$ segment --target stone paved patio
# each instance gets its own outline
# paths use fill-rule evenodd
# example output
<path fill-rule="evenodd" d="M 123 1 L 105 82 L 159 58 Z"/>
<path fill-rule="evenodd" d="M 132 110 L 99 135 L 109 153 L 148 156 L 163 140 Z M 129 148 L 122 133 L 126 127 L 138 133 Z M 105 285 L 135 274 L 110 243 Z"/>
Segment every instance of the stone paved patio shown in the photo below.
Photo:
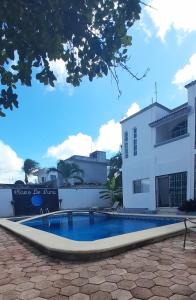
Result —
<path fill-rule="evenodd" d="M 126 300 L 130 299 L 134 300 L 139 299 L 162 300 L 170 299 L 173 300 L 196 300 L 196 249 L 196 236 L 189 237 L 186 252 L 182 248 L 182 236 L 172 238 L 162 242 L 150 245 L 124 253 L 115 257 L 94 262 L 77 263 L 73 263 L 51 258 L 43 254 L 20 239 L 8 233 L 4 229 L 0 228 L 0 300 L 32 299 L 37 300 L 49 299 L 54 300 L 102 300 L 113 299 Z"/>

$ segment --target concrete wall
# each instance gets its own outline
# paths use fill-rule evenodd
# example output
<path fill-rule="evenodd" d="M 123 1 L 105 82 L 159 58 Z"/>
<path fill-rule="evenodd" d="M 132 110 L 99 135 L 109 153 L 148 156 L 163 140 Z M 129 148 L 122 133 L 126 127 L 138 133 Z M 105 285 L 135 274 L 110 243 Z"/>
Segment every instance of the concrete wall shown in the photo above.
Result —
<path fill-rule="evenodd" d="M 195 106 L 194 99 L 196 95 L 196 84 L 189 93 L 189 99 L 188 104 L 192 107 L 188 117 L 188 130 L 189 136 L 166 144 L 155 147 L 156 141 L 156 128 L 149 127 L 149 123 L 157 119 L 157 116 L 161 117 L 160 107 L 157 114 L 157 107 L 154 107 L 126 121 L 122 125 L 122 132 L 124 137 L 124 131 L 128 131 L 129 141 L 129 157 L 125 159 L 123 151 L 123 198 L 124 206 L 128 208 L 147 208 L 151 210 L 156 209 L 156 196 L 155 177 L 158 176 L 187 171 L 187 199 L 193 198 L 193 188 L 194 172 L 193 168 L 194 164 L 194 155 L 195 151 L 193 146 L 194 142 L 195 124 Z M 144 179 L 149 177 L 150 183 L 150 191 L 145 193 L 133 194 L 133 180 L 140 179 Z M 137 126 L 138 138 L 138 152 L 137 156 L 133 156 L 132 128 Z"/>
<path fill-rule="evenodd" d="M 13 216 L 13 206 L 11 205 L 12 197 L 12 193 L 11 189 L 0 189 L 0 217 L 6 217 Z"/>
<path fill-rule="evenodd" d="M 110 201 L 108 200 L 104 200 L 99 198 L 99 193 L 102 189 L 95 188 L 91 188 L 77 189 L 69 188 L 71 189 L 60 189 L 58 190 L 59 194 L 59 199 L 63 199 L 61 207 L 63 209 L 91 208 L 89 207 L 110 207 L 111 205 Z M 0 217 L 7 217 L 14 216 L 13 208 L 11 204 L 12 198 L 12 190 L 10 189 L 0 189 Z"/>
<path fill-rule="evenodd" d="M 91 207 L 110 207 L 111 205 L 110 201 L 106 200 L 100 199 L 100 195 L 99 192 L 103 189 L 80 189 L 71 188 L 69 189 L 59 189 L 59 198 L 63 200 L 62 203 L 61 208 L 64 209 L 88 208 Z"/>

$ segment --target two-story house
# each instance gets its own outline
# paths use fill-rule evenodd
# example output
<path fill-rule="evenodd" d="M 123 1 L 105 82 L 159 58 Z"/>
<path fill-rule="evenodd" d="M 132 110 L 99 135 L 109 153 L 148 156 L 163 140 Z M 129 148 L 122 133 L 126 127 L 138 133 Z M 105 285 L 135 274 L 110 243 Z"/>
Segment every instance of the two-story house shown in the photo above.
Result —
<path fill-rule="evenodd" d="M 107 171 L 108 161 L 106 158 L 106 152 L 102 151 L 94 151 L 88 156 L 74 155 L 65 160 L 66 163 L 73 163 L 77 165 L 82 171 L 83 169 L 83 183 L 87 185 L 105 185 L 107 181 Z M 64 180 L 61 174 L 56 171 L 52 170 L 48 171 L 47 167 L 42 169 L 39 169 L 37 173 L 38 179 L 38 183 L 42 184 L 44 183 L 53 181 L 59 187 L 64 186 Z M 80 182 L 76 179 L 70 179 L 69 182 L 72 185 L 77 184 L 75 183 Z"/>
<path fill-rule="evenodd" d="M 122 169 L 123 179 L 123 199 L 125 208 L 147 208 L 150 210 L 155 210 L 161 208 L 172 208 L 179 207 L 184 200 L 196 198 L 196 138 L 195 134 L 196 120 L 196 80 L 184 86 L 188 92 L 188 102 L 174 109 L 170 109 L 156 102 L 141 110 L 137 113 L 121 121 L 122 126 L 123 148 L 122 146 L 123 165 Z"/>

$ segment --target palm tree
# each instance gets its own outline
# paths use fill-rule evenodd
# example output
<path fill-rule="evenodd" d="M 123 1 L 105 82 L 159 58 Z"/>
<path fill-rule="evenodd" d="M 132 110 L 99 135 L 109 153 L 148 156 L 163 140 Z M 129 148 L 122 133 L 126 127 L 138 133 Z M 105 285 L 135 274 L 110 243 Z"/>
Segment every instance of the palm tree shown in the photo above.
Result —
<path fill-rule="evenodd" d="M 69 184 L 69 179 L 76 179 L 80 181 L 81 183 L 83 182 L 83 178 L 82 178 L 84 174 L 84 171 L 78 167 L 78 165 L 74 163 L 66 162 L 63 160 L 59 160 L 57 164 L 57 168 L 50 168 L 48 169 L 48 173 L 51 171 L 55 171 L 62 175 L 63 178 L 66 186 L 67 185 Z"/>
<path fill-rule="evenodd" d="M 106 189 L 102 191 L 100 191 L 100 197 L 101 199 L 110 200 L 114 203 L 116 201 L 120 202 L 122 205 L 122 187 L 120 187 L 119 188 L 117 179 L 113 176 L 110 180 L 109 178 L 106 185 Z"/>
<path fill-rule="evenodd" d="M 115 181 L 116 186 L 121 187 L 122 187 L 122 154 L 120 150 L 119 152 L 112 157 L 110 158 L 109 165 L 109 170 L 108 179 L 111 180 L 114 176 L 116 180 Z"/>
<path fill-rule="evenodd" d="M 35 161 L 30 159 L 26 159 L 24 162 L 22 169 L 24 171 L 25 175 L 25 182 L 27 185 L 29 181 L 28 178 L 31 175 L 35 175 L 35 173 L 39 168 L 39 163 Z"/>

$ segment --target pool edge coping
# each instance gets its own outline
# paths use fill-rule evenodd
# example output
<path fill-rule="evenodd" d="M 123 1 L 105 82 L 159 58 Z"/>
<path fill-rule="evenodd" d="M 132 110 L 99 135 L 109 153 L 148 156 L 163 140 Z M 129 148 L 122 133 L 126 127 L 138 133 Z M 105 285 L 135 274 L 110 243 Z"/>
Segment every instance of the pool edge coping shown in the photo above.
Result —
<path fill-rule="evenodd" d="M 108 256 L 141 246 L 151 243 L 157 242 L 176 235 L 183 233 L 184 229 L 184 223 L 182 222 L 177 223 L 163 226 L 125 234 L 93 241 L 76 241 L 68 239 L 63 237 L 24 225 L 20 223 L 13 222 L 9 220 L 5 219 L 0 219 L 0 226 L 8 230 L 26 240 L 38 248 L 39 248 L 50 255 L 58 257 L 63 257 L 69 259 L 69 257 L 72 259 L 86 259 L 94 257 Z"/>

